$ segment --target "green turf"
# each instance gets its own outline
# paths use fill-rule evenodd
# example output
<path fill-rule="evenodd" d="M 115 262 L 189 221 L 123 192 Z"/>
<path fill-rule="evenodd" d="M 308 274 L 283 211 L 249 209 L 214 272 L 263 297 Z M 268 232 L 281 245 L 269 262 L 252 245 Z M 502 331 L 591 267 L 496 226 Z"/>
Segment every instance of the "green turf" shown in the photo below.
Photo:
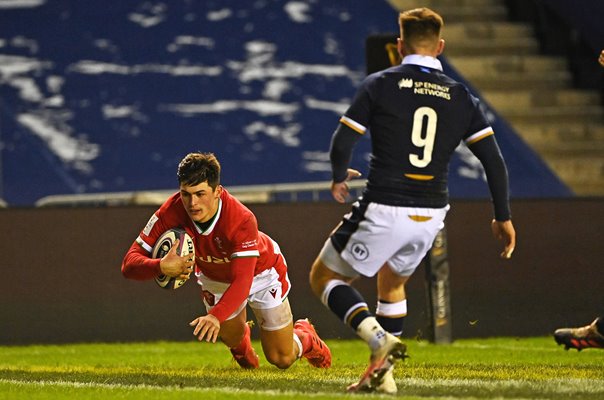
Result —
<path fill-rule="evenodd" d="M 261 369 L 253 371 L 241 370 L 231 359 L 224 345 L 192 342 L 164 342 L 113 344 L 91 344 L 0 347 L 0 399 L 189 399 L 193 398 L 214 399 L 325 399 L 359 397 L 366 399 L 391 397 L 372 395 L 349 395 L 344 392 L 345 387 L 356 380 L 364 370 L 368 356 L 366 346 L 358 340 L 342 341 L 326 341 L 333 351 L 333 364 L 330 370 L 316 370 L 304 362 L 299 362 L 284 372 L 270 365 L 261 356 Z M 407 341 L 410 357 L 396 369 L 395 376 L 399 389 L 399 397 L 409 399 L 604 399 L 604 350 L 565 351 L 549 338 L 497 338 L 476 340 L 457 340 L 453 345 L 434 345 L 424 342 Z M 260 343 L 254 342 L 256 349 L 260 351 Z"/>

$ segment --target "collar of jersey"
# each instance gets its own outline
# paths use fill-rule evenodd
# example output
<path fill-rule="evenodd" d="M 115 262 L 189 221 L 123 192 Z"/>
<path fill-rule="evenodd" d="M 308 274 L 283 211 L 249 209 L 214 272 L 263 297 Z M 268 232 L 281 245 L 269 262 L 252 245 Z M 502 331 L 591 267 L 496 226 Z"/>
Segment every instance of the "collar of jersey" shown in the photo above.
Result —
<path fill-rule="evenodd" d="M 220 217 L 222 206 L 222 201 L 219 197 L 218 209 L 211 225 L 204 231 L 202 231 L 198 225 L 194 224 L 196 230 L 198 234 L 205 235 L 209 235 L 213 230 L 217 222 Z"/>
<path fill-rule="evenodd" d="M 403 58 L 402 64 L 412 64 L 426 67 L 434 69 L 441 71 L 443 70 L 441 62 L 436 58 L 429 56 L 420 55 L 416 54 L 411 54 L 413 55 L 408 55 Z"/>

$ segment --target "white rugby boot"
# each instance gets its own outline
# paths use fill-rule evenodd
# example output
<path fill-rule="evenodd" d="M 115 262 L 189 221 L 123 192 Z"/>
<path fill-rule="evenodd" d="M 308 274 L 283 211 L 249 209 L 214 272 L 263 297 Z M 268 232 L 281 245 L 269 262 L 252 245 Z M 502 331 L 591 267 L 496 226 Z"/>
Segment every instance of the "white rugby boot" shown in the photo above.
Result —
<path fill-rule="evenodd" d="M 393 335 L 386 332 L 383 341 L 382 345 L 372 352 L 369 365 L 359 381 L 349 386 L 346 391 L 353 392 L 380 392 L 392 394 L 397 390 L 393 375 L 394 366 L 398 360 L 403 360 L 407 357 L 406 352 L 406 345 Z"/>

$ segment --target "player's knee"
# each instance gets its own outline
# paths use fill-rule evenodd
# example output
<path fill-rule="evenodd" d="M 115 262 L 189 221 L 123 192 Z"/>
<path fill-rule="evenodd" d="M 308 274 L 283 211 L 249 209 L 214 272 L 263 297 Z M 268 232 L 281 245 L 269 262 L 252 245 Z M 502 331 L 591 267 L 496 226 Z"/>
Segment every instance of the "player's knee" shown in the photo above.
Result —
<path fill-rule="evenodd" d="M 265 354 L 266 358 L 269 363 L 275 366 L 280 369 L 287 369 L 296 361 L 296 357 L 293 353 L 289 353 L 278 351 L 270 351 Z"/>

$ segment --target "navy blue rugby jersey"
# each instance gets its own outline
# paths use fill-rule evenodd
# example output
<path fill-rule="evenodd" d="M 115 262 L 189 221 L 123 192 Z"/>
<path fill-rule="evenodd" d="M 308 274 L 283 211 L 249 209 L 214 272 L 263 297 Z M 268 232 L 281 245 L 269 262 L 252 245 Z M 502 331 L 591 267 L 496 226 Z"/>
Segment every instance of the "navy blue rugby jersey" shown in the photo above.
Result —
<path fill-rule="evenodd" d="M 479 107 L 478 101 L 469 91 L 466 86 L 445 75 L 438 60 L 432 57 L 406 56 L 403 64 L 369 75 L 363 82 L 347 112 L 341 117 L 340 122 L 360 134 L 364 134 L 369 131 L 372 144 L 372 151 L 367 186 L 363 195 L 364 200 L 393 205 L 433 207 L 444 207 L 448 202 L 447 176 L 450 159 L 455 149 L 463 139 L 468 146 L 494 133 Z"/>

